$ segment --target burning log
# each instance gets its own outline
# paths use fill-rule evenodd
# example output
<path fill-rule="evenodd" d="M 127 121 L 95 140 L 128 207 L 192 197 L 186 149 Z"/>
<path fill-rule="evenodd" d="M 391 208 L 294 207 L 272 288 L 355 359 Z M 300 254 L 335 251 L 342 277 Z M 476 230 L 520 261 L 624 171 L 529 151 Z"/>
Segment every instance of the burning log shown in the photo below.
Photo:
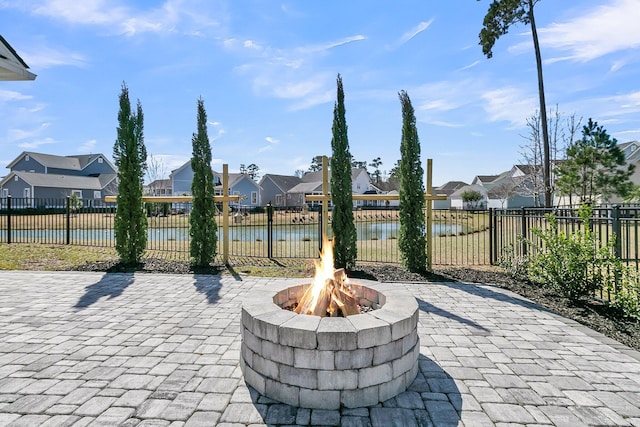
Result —
<path fill-rule="evenodd" d="M 343 269 L 334 270 L 333 277 L 324 279 L 324 285 L 319 287 L 314 284 L 307 289 L 300 299 L 297 306 L 294 311 L 297 313 L 315 315 L 323 317 L 345 317 L 349 315 L 360 313 L 360 309 L 349 286 L 347 276 Z"/>

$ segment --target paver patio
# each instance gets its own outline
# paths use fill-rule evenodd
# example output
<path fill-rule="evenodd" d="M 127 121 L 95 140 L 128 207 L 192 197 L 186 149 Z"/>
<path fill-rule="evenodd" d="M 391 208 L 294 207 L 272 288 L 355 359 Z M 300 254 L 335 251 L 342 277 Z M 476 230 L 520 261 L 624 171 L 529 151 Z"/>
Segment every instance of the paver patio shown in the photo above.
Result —
<path fill-rule="evenodd" d="M 548 311 L 512 293 L 489 285 L 454 283 L 399 284 L 415 296 L 419 303 L 420 373 L 408 391 L 376 407 L 327 411 L 295 408 L 266 399 L 245 385 L 239 366 L 241 302 L 251 291 L 276 280 L 296 285 L 305 279 L 280 279 L 227 276 L 0 271 L 0 425 L 192 426 L 325 425 L 362 426 L 472 426 L 557 425 L 640 426 L 640 354 L 587 328 Z"/>

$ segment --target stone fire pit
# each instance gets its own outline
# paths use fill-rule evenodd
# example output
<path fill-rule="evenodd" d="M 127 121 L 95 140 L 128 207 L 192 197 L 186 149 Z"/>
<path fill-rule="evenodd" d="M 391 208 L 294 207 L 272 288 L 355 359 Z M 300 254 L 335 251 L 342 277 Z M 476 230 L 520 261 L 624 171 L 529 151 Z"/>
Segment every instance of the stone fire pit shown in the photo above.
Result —
<path fill-rule="evenodd" d="M 262 290 L 255 290 L 242 306 L 242 341 L 240 363 L 246 383 L 266 397 L 297 407 L 324 409 L 350 408 L 371 406 L 391 398 L 406 390 L 418 373 L 419 339 L 417 334 L 418 306 L 416 300 L 398 285 L 371 283 L 366 285 L 350 284 L 360 305 L 373 307 L 371 311 L 346 317 L 323 317 L 299 314 L 283 309 L 297 302 L 309 285 L 290 286 L 290 282 L 269 285 Z"/>

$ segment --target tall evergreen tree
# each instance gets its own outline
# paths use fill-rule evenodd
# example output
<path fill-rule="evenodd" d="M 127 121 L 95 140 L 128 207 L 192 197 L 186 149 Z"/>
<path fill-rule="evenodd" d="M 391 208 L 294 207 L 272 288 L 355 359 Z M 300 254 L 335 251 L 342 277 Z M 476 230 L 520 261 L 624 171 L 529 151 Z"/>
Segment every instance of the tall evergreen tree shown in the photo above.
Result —
<path fill-rule="evenodd" d="M 598 198 L 606 202 L 614 195 L 624 197 L 628 196 L 633 189 L 633 183 L 629 180 L 635 168 L 633 164 L 627 164 L 623 152 L 617 145 L 617 140 L 609 136 L 604 128 L 590 119 L 583 128 L 582 137 L 566 148 L 566 160 L 557 166 L 557 174 L 556 185 L 561 193 L 568 196 L 577 195 L 579 204 L 595 203 Z"/>
<path fill-rule="evenodd" d="M 209 266 L 217 254 L 217 225 L 215 219 L 215 209 L 214 197 L 215 193 L 212 168 L 210 164 L 212 159 L 211 149 L 207 131 L 207 117 L 203 100 L 201 97 L 197 103 L 197 132 L 192 135 L 192 152 L 191 164 L 194 175 L 191 187 L 192 197 L 192 210 L 190 214 L 190 255 L 192 264 L 201 267 Z"/>
<path fill-rule="evenodd" d="M 420 145 L 417 131 L 414 111 L 409 96 L 405 91 L 401 91 L 399 95 L 402 107 L 402 114 L 403 120 L 401 146 L 400 145 L 401 157 L 399 164 L 400 188 L 399 213 L 400 225 L 398 243 L 403 264 L 410 272 L 423 272 L 431 267 L 427 265 L 426 246 L 426 230 L 424 212 L 425 204 L 423 178 L 424 173 L 420 159 Z"/>
<path fill-rule="evenodd" d="M 144 175 L 147 167 L 146 161 L 147 155 L 144 139 L 143 113 L 140 101 L 137 102 L 137 110 L 134 114 L 131 110 L 128 88 L 123 82 L 119 102 L 120 106 L 118 118 L 117 138 L 114 145 L 113 158 L 118 171 L 118 183 L 117 206 L 114 224 L 114 231 L 116 243 L 116 249 L 120 257 L 121 262 L 125 264 L 134 264 L 139 262 L 145 249 L 147 240 L 147 221 L 142 200 Z"/>
<path fill-rule="evenodd" d="M 548 127 L 541 54 L 534 12 L 534 6 L 541 0 L 492 0 L 487 13 L 484 18 L 483 27 L 479 33 L 480 45 L 487 58 L 491 58 L 493 54 L 492 50 L 495 43 L 501 36 L 507 34 L 510 26 L 520 22 L 531 27 L 537 70 L 539 99 L 544 157 L 543 162 L 543 179 L 545 190 L 545 207 L 551 207 L 552 201 L 552 191 L 550 166 L 551 162 L 550 158 L 551 154 Z"/>
<path fill-rule="evenodd" d="M 334 243 L 334 267 L 339 268 L 354 269 L 357 256 L 357 235 L 354 221 L 353 210 L 351 163 L 351 155 L 349 151 L 345 113 L 343 86 L 341 76 L 337 76 L 337 100 L 334 107 L 334 116 L 332 130 L 332 156 L 330 160 L 331 176 L 331 194 L 333 205 L 332 227 Z"/>

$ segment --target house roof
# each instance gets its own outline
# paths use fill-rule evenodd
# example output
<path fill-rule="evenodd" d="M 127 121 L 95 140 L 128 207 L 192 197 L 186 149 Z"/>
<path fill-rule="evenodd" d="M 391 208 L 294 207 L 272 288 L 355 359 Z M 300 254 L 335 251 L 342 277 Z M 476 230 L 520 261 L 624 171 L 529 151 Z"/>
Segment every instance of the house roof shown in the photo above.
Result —
<path fill-rule="evenodd" d="M 450 181 L 438 187 L 434 188 L 434 192 L 437 194 L 441 194 L 450 195 L 455 191 L 460 188 L 467 185 L 469 185 L 462 181 Z"/>
<path fill-rule="evenodd" d="M 317 192 L 322 192 L 322 183 L 317 181 L 313 182 L 303 182 L 291 188 L 288 192 L 291 193 L 303 193 L 305 194 Z"/>
<path fill-rule="evenodd" d="M 1 186 L 16 175 L 30 185 L 36 187 L 60 188 L 73 190 L 74 189 L 101 190 L 110 182 L 115 178 L 114 174 L 110 174 L 111 180 L 108 176 L 98 177 L 73 176 L 69 175 L 45 174 L 21 171 L 13 171 L 0 182 Z"/>
<path fill-rule="evenodd" d="M 260 182 L 260 186 L 262 186 L 264 181 L 267 179 L 271 180 L 282 192 L 287 192 L 296 185 L 302 182 L 301 178 L 297 176 L 281 175 L 269 174 L 265 174 L 262 178 Z"/>
<path fill-rule="evenodd" d="M 322 182 L 322 171 L 317 171 L 315 172 L 308 172 L 304 174 L 302 178 L 302 182 Z M 368 173 L 365 168 L 351 168 L 351 174 L 352 180 L 355 180 L 360 174 L 364 172 L 368 177 Z M 328 175 L 329 180 L 331 176 L 331 171 L 329 168 Z"/>
<path fill-rule="evenodd" d="M 104 159 L 115 170 L 115 166 L 109 162 L 103 154 L 98 154 L 62 156 L 32 152 L 24 151 L 6 167 L 11 168 L 21 160 L 24 156 L 28 155 L 41 164 L 48 168 L 52 168 L 70 170 L 83 170 L 86 166 L 100 157 Z"/>
<path fill-rule="evenodd" d="M 34 80 L 36 75 L 28 71 L 29 67 L 8 42 L 0 34 L 0 81 Z"/>
<path fill-rule="evenodd" d="M 487 190 L 484 186 L 477 184 L 473 184 L 469 185 L 466 185 L 458 189 L 451 194 L 450 197 L 461 197 L 464 192 L 469 191 L 476 191 L 483 195 L 487 196 Z"/>
<path fill-rule="evenodd" d="M 474 180 L 474 182 L 478 182 L 485 183 L 491 182 L 498 178 L 501 175 L 477 175 Z"/>

